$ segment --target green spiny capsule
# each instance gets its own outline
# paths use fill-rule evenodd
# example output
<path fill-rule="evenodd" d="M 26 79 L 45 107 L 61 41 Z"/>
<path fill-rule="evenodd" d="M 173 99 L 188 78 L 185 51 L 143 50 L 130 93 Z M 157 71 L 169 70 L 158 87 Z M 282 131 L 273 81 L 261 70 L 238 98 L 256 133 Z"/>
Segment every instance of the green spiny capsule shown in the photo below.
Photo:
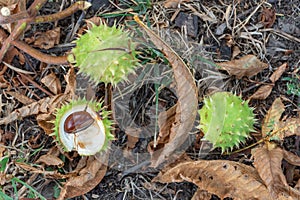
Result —
<path fill-rule="evenodd" d="M 68 57 L 69 62 L 73 63 L 79 68 L 79 72 L 87 75 L 90 79 L 96 83 L 103 82 L 106 84 L 110 83 L 114 85 L 126 79 L 128 74 L 133 72 L 138 65 L 138 61 L 136 58 L 136 50 L 135 52 L 136 43 L 132 42 L 129 33 L 115 26 L 109 27 L 106 25 L 102 24 L 99 26 L 94 26 L 76 40 L 76 47 L 71 50 L 73 54 Z"/>
<path fill-rule="evenodd" d="M 228 151 L 228 149 L 232 150 L 234 146 L 238 147 L 240 143 L 244 143 L 249 136 L 249 133 L 253 130 L 254 126 L 255 120 L 252 108 L 248 106 L 248 102 L 243 100 L 239 97 L 228 92 L 218 92 L 204 99 L 204 104 L 203 108 L 199 110 L 200 118 L 200 123 L 199 127 L 204 133 L 204 138 L 212 143 L 214 148 L 220 147 L 223 151 L 221 152 Z"/>

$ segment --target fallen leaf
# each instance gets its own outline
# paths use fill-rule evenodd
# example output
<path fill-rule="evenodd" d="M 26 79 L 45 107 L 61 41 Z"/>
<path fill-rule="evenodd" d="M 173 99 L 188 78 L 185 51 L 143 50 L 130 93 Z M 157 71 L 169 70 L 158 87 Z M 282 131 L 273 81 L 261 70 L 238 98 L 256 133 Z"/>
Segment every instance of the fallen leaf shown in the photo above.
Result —
<path fill-rule="evenodd" d="M 53 47 L 57 44 L 59 44 L 60 38 L 60 28 L 58 27 L 54 28 L 56 29 L 45 31 L 47 32 L 36 32 L 32 38 L 26 38 L 25 41 L 30 44 L 33 43 L 33 46 L 43 49 L 49 49 Z"/>
<path fill-rule="evenodd" d="M 273 85 L 264 85 L 260 87 L 259 88 L 254 94 L 253 94 L 248 98 L 250 99 L 254 99 L 263 100 L 267 98 L 271 93 L 273 88 Z"/>
<path fill-rule="evenodd" d="M 273 199 L 300 199 L 300 192 L 296 190 L 289 186 L 284 175 L 281 167 L 283 159 L 290 161 L 294 164 L 300 164 L 300 158 L 285 151 L 278 147 L 272 148 L 267 148 L 265 144 L 264 146 L 260 147 L 251 151 L 254 158 L 254 162 L 253 164 L 257 170 L 260 176 L 263 180 L 269 191 Z M 283 198 L 287 196 L 289 198 Z"/>
<path fill-rule="evenodd" d="M 282 75 L 285 71 L 287 67 L 287 63 L 286 63 L 282 65 L 270 76 L 272 77 L 268 78 L 271 80 L 273 84 L 268 85 L 264 85 L 259 88 L 249 99 L 256 99 L 263 100 L 267 98 L 271 93 L 274 86 L 274 84 Z"/>
<path fill-rule="evenodd" d="M 59 168 L 63 166 L 64 164 L 64 163 L 61 159 L 56 156 L 50 154 L 47 154 L 43 155 L 35 162 L 39 163 L 43 163 L 49 166 L 58 166 Z"/>
<path fill-rule="evenodd" d="M 160 155 L 157 160 L 152 160 L 152 166 L 156 167 L 165 161 L 167 157 L 171 154 L 184 143 L 188 136 L 190 131 L 194 125 L 194 122 L 196 117 L 198 104 L 197 93 L 198 95 L 197 88 L 193 76 L 186 65 L 177 53 L 170 47 L 157 35 L 144 24 L 140 20 L 138 16 L 134 16 L 135 21 L 140 25 L 147 34 L 156 47 L 163 52 L 171 65 L 173 69 L 174 77 L 177 88 L 178 101 L 177 102 L 175 120 L 171 128 L 170 140 L 164 147 Z"/>
<path fill-rule="evenodd" d="M 262 137 L 265 137 L 270 135 L 272 131 L 275 132 L 278 128 L 278 124 L 282 114 L 284 112 L 285 108 L 280 98 L 275 99 L 275 100 L 270 108 L 267 113 L 263 121 L 262 125 L 261 134 L 262 132 Z"/>
<path fill-rule="evenodd" d="M 260 16 L 260 20 L 264 25 L 267 29 L 268 28 L 272 27 L 276 19 L 276 13 L 274 8 L 263 8 L 263 10 Z"/>
<path fill-rule="evenodd" d="M 56 73 L 51 72 L 51 73 L 45 76 L 41 79 L 41 82 L 54 94 L 60 94 L 61 92 L 61 84 L 59 78 L 54 74 Z"/>
<path fill-rule="evenodd" d="M 19 119 L 33 115 L 35 115 L 41 113 L 53 113 L 62 103 L 67 101 L 70 97 L 68 95 L 64 95 L 60 94 L 62 95 L 58 95 L 51 97 L 47 97 L 38 101 L 22 107 L 15 110 L 8 115 L 3 118 L 0 119 L 0 125 L 5 124 L 7 124 Z"/>
<path fill-rule="evenodd" d="M 269 79 L 274 83 L 280 78 L 285 71 L 288 65 L 286 64 L 288 63 L 285 63 L 283 64 L 276 70 L 275 71 L 271 76 Z"/>
<path fill-rule="evenodd" d="M 231 161 L 223 160 L 199 160 L 201 161 L 196 161 L 181 163 L 174 167 L 169 170 L 163 174 L 155 177 L 153 181 L 162 183 L 181 182 L 186 181 L 191 182 L 197 185 L 199 190 L 205 190 L 210 193 L 215 194 L 222 199 L 229 197 L 235 199 L 245 200 L 248 199 L 259 199 L 270 200 L 272 199 L 266 187 L 263 182 L 254 168 L 243 164 Z"/>
<path fill-rule="evenodd" d="M 247 55 L 239 59 L 237 59 L 230 61 L 218 63 L 216 64 L 219 66 L 224 70 L 226 70 L 230 75 L 234 75 L 239 79 L 240 79 L 245 76 L 250 77 L 255 75 L 260 72 L 264 69 L 268 67 L 268 64 L 260 61 L 255 55 Z"/>
<path fill-rule="evenodd" d="M 252 153 L 253 157 L 254 155 L 254 163 L 253 163 L 258 172 L 260 176 L 264 181 L 271 195 L 274 199 L 278 199 L 278 194 L 282 192 L 288 192 L 287 188 L 289 187 L 287 183 L 284 175 L 281 168 L 281 163 L 283 158 L 283 154 L 282 149 L 277 147 L 277 148 L 270 150 L 269 150 L 264 146 L 253 150 Z"/>
<path fill-rule="evenodd" d="M 64 185 L 58 198 L 58 200 L 63 200 L 69 198 L 71 198 L 85 194 L 97 186 L 101 181 L 105 175 L 106 174 L 108 158 L 108 153 L 104 153 L 102 156 L 105 161 L 106 162 L 101 162 L 93 156 L 89 156 L 88 158 L 86 167 L 81 170 L 80 171 L 78 176 L 77 177 L 73 177 L 67 180 L 67 181 Z"/>
<path fill-rule="evenodd" d="M 286 137 L 292 136 L 295 135 L 300 136 L 300 119 L 299 117 L 297 118 L 288 118 L 288 119 L 284 121 L 280 121 L 278 129 L 282 129 L 282 131 L 280 131 L 280 137 L 282 140 Z"/>
<path fill-rule="evenodd" d="M 24 95 L 19 92 L 13 92 L 7 91 L 9 92 L 5 92 L 16 99 L 20 102 L 25 105 L 27 105 L 31 103 L 35 102 L 35 100 Z"/>
<path fill-rule="evenodd" d="M 191 200 L 211 200 L 212 196 L 213 195 L 205 190 L 202 190 L 198 189 L 194 194 Z"/>
<path fill-rule="evenodd" d="M 167 8 L 175 8 L 173 9 L 178 8 L 178 6 L 181 4 L 179 3 L 188 2 L 191 0 L 166 0 L 164 4 L 164 7 Z"/>
<path fill-rule="evenodd" d="M 36 118 L 39 126 L 44 130 L 46 134 L 50 135 L 53 134 L 54 126 L 53 121 L 55 120 L 55 116 L 54 115 L 50 113 L 44 113 L 46 114 L 41 113 L 43 114 L 38 114 Z"/>

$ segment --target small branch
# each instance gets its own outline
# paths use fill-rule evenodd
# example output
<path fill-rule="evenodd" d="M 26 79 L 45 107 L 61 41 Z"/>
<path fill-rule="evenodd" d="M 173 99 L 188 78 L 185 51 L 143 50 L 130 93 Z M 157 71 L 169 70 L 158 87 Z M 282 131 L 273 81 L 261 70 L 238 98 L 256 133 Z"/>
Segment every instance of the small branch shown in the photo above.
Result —
<path fill-rule="evenodd" d="M 34 18 L 33 22 L 36 23 L 52 22 L 55 21 L 65 18 L 71 15 L 79 10 L 84 10 L 88 9 L 91 5 L 91 3 L 83 1 L 80 1 L 76 2 L 69 7 L 62 11 L 57 13 L 43 16 L 38 16 Z"/>
<path fill-rule="evenodd" d="M 11 41 L 11 44 L 28 54 L 33 57 L 42 62 L 46 62 L 45 63 L 58 65 L 63 64 L 68 64 L 67 56 L 53 56 L 46 54 L 43 53 L 33 48 L 27 44 L 21 41 L 17 40 L 13 41 Z"/>

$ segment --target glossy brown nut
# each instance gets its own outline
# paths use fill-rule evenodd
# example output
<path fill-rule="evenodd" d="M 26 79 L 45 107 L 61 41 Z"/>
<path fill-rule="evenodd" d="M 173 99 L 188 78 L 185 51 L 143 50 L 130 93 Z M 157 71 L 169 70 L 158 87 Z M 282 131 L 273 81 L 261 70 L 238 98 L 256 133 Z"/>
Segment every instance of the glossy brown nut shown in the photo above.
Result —
<path fill-rule="evenodd" d="M 67 133 L 75 133 L 86 129 L 91 126 L 94 122 L 94 120 L 90 114 L 88 112 L 84 111 L 79 111 L 71 114 L 67 117 L 64 123 L 64 131 Z"/>

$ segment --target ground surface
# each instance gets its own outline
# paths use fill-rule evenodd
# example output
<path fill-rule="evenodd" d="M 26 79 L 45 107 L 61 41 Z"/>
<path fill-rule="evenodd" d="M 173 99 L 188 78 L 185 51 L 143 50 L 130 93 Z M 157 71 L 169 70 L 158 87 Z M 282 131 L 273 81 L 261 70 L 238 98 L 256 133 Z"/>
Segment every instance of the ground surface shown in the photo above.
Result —
<path fill-rule="evenodd" d="M 272 92 L 266 99 L 251 100 L 250 105 L 255 108 L 255 112 L 258 122 L 255 127 L 259 130 L 267 111 L 278 96 L 284 99 L 285 110 L 283 114 L 286 118 L 298 116 L 300 103 L 300 44 L 300 0 L 281 0 L 257 1 L 240 0 L 232 1 L 148 1 L 144 0 L 134 1 L 119 1 L 94 0 L 91 7 L 86 14 L 79 12 L 56 23 L 36 24 L 26 31 L 25 37 L 30 38 L 37 32 L 47 31 L 57 27 L 61 28 L 60 40 L 56 47 L 41 51 L 49 53 L 61 54 L 70 49 L 78 31 L 84 24 L 84 20 L 98 15 L 103 20 L 111 25 L 115 23 L 135 32 L 138 26 L 133 22 L 132 13 L 139 14 L 140 18 L 156 32 L 181 56 L 188 65 L 194 76 L 199 90 L 198 98 L 199 108 L 203 106 L 203 96 L 215 90 L 226 90 L 240 95 L 246 100 L 263 84 L 271 83 L 268 78 L 279 67 L 286 63 L 288 67 L 278 80 L 274 84 Z M 194 184 L 188 182 L 164 184 L 151 184 L 151 180 L 157 175 L 160 169 L 148 168 L 150 156 L 148 152 L 147 145 L 153 138 L 155 107 L 155 81 L 168 81 L 172 75 L 162 55 L 154 52 L 154 46 L 144 34 L 142 39 L 138 34 L 137 39 L 147 44 L 139 47 L 141 52 L 141 59 L 160 67 L 159 75 L 152 71 L 140 81 L 129 78 L 129 84 L 120 87 L 122 93 L 127 87 L 131 92 L 125 101 L 116 101 L 116 110 L 120 117 L 116 116 L 117 123 L 115 132 L 117 140 L 113 144 L 107 172 L 100 184 L 88 193 L 72 199 L 101 199 L 105 200 L 138 199 L 174 199 L 187 200 L 192 199 L 193 195 L 197 188 Z M 0 127 L 8 138 L 0 140 L 7 146 L 14 146 L 9 150 L 10 154 L 15 153 L 20 156 L 15 148 L 24 148 L 24 152 L 29 156 L 25 163 L 34 163 L 40 155 L 45 154 L 53 145 L 51 137 L 46 136 L 43 131 L 37 124 L 36 117 L 32 116 Z M 207 60 L 216 63 L 231 60 L 236 52 L 237 47 L 240 52 L 236 58 L 252 54 L 269 66 L 255 76 L 238 79 L 224 71 L 219 72 Z M 219 159 L 238 161 L 251 165 L 251 152 L 246 150 L 240 153 L 229 156 L 222 155 L 219 149 L 210 151 L 203 147 L 201 139 L 201 134 L 197 129 L 193 129 L 184 151 L 193 160 L 204 159 L 208 160 Z M 51 178 L 46 178 L 40 175 L 31 180 L 31 173 L 26 173 L 31 169 L 17 167 L 11 162 L 11 169 L 5 173 L 20 177 L 22 181 L 30 183 L 39 192 L 48 199 L 54 198 L 53 194 L 60 180 Z M 45 72 L 53 71 L 62 82 L 63 90 L 66 84 L 63 80 L 63 76 L 67 71 L 68 66 L 50 66 L 42 67 L 38 61 L 27 55 L 23 68 L 29 71 L 34 69 L 40 72 L 35 78 L 38 83 Z M 10 69 L 4 73 L 4 78 L 14 83 L 11 88 L 3 88 L 1 94 L 4 112 L 0 114 L 3 117 L 13 109 L 21 107 L 21 103 L 9 98 L 4 91 L 19 91 L 14 84 L 18 82 L 17 75 Z M 177 100 L 175 88 L 171 86 L 162 90 L 159 95 L 161 110 L 165 110 L 176 104 Z M 299 144 L 299 136 L 291 136 L 278 144 L 288 151 L 300 155 Z M 73 3 L 66 1 L 49 1 L 40 11 L 41 15 L 52 13 Z M 128 137 L 125 133 L 129 127 L 141 130 L 138 141 L 132 146 L 128 145 Z M 99 84 L 95 89 L 97 98 L 101 98 L 105 93 L 103 84 Z M 9 195 L 13 195 L 14 189 L 8 180 L 2 187 Z M 43 98 L 47 95 L 29 84 L 39 98 Z M 70 168 L 75 168 L 79 158 L 77 157 L 70 164 L 66 164 Z M 23 197 L 30 197 L 31 193 L 27 190 L 22 192 Z M 254 137 L 246 142 L 245 146 L 252 144 L 256 141 Z M 275 9 L 276 17 L 268 12 L 266 8 Z M 129 88 L 133 83 L 137 84 L 139 89 Z M 296 181 L 290 180 L 289 185 L 294 186 Z M 20 66 L 19 61 L 15 59 L 14 64 Z M 117 99 L 119 92 L 115 92 L 113 96 Z M 88 88 L 79 81 L 81 88 Z M 286 165 L 284 170 L 289 171 L 290 167 Z M 130 122 L 126 121 L 126 117 L 130 118 Z M 42 150 L 34 152 L 42 146 Z M 211 199 L 219 199 L 214 195 Z M 136 71 L 139 76 L 142 71 Z M 173 7 L 165 3 L 172 3 Z M 199 57 L 206 58 L 202 61 Z M 15 137 L 16 132 L 20 137 Z M 29 130 L 30 134 L 25 133 Z"/>

